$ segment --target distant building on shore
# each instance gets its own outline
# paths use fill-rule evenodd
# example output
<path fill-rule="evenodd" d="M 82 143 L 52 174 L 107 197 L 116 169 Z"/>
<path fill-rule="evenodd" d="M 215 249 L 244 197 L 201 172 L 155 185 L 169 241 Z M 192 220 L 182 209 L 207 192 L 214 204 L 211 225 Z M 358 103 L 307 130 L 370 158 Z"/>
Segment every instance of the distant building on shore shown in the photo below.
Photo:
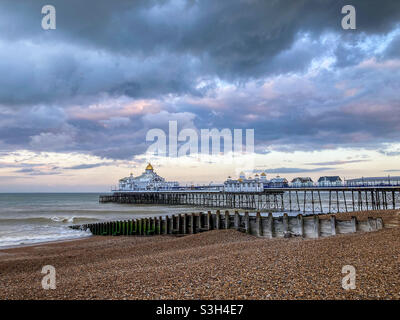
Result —
<path fill-rule="evenodd" d="M 291 182 L 291 186 L 294 187 L 310 187 L 314 186 L 313 181 L 310 177 L 295 177 Z"/>
<path fill-rule="evenodd" d="M 144 191 L 149 190 L 153 191 L 162 190 L 170 190 L 179 187 L 179 183 L 175 181 L 170 182 L 166 181 L 163 177 L 159 176 L 154 170 L 152 165 L 149 162 L 144 172 L 140 176 L 134 177 L 132 173 L 127 177 L 123 178 L 119 180 L 119 191 Z"/>
<path fill-rule="evenodd" d="M 338 176 L 322 176 L 324 177 L 320 177 L 318 181 L 318 186 L 323 187 L 328 187 L 343 186 L 343 182 L 341 178 Z"/>
<path fill-rule="evenodd" d="M 396 186 L 400 185 L 400 176 L 387 176 L 385 177 L 365 177 L 354 179 L 350 179 L 346 180 L 346 185 L 355 187 L 358 186 Z"/>

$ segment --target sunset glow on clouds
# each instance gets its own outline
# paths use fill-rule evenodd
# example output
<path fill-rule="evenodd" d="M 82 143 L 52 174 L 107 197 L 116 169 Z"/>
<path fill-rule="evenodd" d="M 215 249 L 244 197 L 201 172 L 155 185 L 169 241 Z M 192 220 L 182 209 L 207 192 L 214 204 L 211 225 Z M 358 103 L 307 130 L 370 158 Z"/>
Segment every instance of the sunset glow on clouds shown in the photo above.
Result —
<path fill-rule="evenodd" d="M 153 158 L 146 154 L 149 143 L 145 141 L 148 130 L 158 127 L 168 133 L 168 121 L 177 121 L 179 130 L 184 128 L 255 129 L 255 143 L 254 170 L 266 170 L 269 177 L 278 174 L 286 177 L 336 175 L 347 178 L 378 175 L 400 175 L 400 101 L 398 97 L 400 86 L 400 3 L 396 1 L 354 1 L 357 11 L 357 31 L 344 31 L 340 26 L 342 1 L 149 1 L 75 1 L 52 1 L 57 10 L 57 30 L 44 32 L 37 20 L 43 0 L 17 7 L 14 1 L 2 1 L 0 5 L 0 96 L 0 191 L 106 191 L 122 177 L 131 173 L 140 174 L 148 161 L 154 162 L 156 171 L 167 178 L 185 183 L 221 182 L 239 170 L 235 165 L 223 164 L 222 158 L 202 161 L 188 157 L 172 159 Z"/>

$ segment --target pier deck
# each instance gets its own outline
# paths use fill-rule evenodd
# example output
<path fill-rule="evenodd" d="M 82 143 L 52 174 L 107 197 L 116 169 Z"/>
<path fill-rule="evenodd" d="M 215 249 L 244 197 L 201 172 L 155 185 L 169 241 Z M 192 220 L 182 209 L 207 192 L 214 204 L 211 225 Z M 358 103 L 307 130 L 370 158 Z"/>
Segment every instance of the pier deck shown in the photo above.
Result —
<path fill-rule="evenodd" d="M 318 187 L 296 188 L 291 187 L 285 188 L 268 188 L 261 192 L 227 192 L 215 190 L 142 191 L 122 192 L 117 191 L 110 195 L 101 195 L 98 200 L 102 203 L 145 204 L 197 206 L 215 208 L 245 209 L 278 212 L 287 211 L 291 212 L 316 213 L 331 213 L 396 209 L 400 208 L 400 186 L 376 186 L 372 187 Z"/>

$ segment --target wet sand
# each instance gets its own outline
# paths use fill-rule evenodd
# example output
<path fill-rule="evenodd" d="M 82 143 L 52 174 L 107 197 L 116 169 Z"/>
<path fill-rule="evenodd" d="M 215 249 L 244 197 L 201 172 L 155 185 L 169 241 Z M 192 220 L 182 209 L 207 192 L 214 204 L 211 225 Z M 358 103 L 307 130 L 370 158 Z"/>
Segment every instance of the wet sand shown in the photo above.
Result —
<path fill-rule="evenodd" d="M 386 212 L 356 214 L 361 220 L 369 216 L 382 216 L 388 228 L 375 232 L 350 234 L 318 239 L 263 239 L 230 230 L 214 231 L 180 237 L 169 236 L 137 237 L 91 237 L 85 239 L 0 250 L 0 299 L 7 299 L 400 299 L 400 241 L 399 212 Z M 52 265 L 56 268 L 57 289 L 44 291 L 41 286 L 42 277 L 41 270 L 44 265 Z M 356 268 L 356 289 L 347 291 L 342 288 L 342 268 L 346 264 Z M 336 215 L 341 218 L 350 218 L 355 213 Z"/>

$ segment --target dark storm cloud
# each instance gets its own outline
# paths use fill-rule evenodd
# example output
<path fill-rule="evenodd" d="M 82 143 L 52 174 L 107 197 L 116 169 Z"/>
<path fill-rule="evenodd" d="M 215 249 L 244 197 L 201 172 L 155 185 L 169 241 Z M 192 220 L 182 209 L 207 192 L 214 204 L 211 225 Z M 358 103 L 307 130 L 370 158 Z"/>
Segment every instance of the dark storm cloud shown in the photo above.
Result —
<path fill-rule="evenodd" d="M 146 151 L 148 144 L 144 141 L 147 130 L 155 127 L 164 129 L 168 120 L 179 119 L 179 124 L 203 128 L 255 128 L 257 148 L 260 152 L 271 145 L 286 151 L 331 148 L 339 146 L 376 146 L 382 142 L 399 141 L 399 127 L 398 76 L 391 70 L 356 68 L 361 61 L 375 56 L 371 47 L 363 44 L 372 36 L 384 36 L 395 29 L 400 20 L 400 1 L 355 0 L 351 2 L 357 8 L 357 31 L 341 30 L 341 8 L 348 1 L 326 0 L 266 1 L 186 1 L 144 0 L 50 1 L 57 9 L 57 30 L 47 31 L 41 29 L 41 8 L 49 1 L 19 1 L 3 0 L 0 5 L 0 146 L 6 149 L 29 149 L 35 151 L 72 151 L 87 152 L 104 158 L 127 159 Z M 94 117 L 84 118 L 64 112 L 72 106 L 86 108 L 120 96 L 136 99 L 157 99 L 161 105 L 160 110 L 118 116 L 95 117 L 97 109 L 90 111 Z M 302 87 L 303 79 L 280 85 L 277 96 L 265 98 L 257 92 L 247 93 L 249 83 L 258 81 L 262 85 L 268 77 L 305 72 L 314 61 L 327 57 L 334 59 L 334 71 L 319 71 L 319 75 L 311 79 L 315 88 Z M 380 62 L 399 57 L 399 41 L 396 37 L 378 57 Z M 221 79 L 227 85 L 235 85 L 238 91 L 229 98 L 217 96 Z M 356 92 L 347 97 L 335 86 L 344 81 L 352 82 L 348 89 Z M 214 98 L 216 104 L 225 103 L 229 108 L 211 107 L 207 101 Z M 359 109 L 361 103 L 371 108 L 368 112 Z"/>
<path fill-rule="evenodd" d="M 217 76 L 230 81 L 238 82 L 265 77 L 271 73 L 300 71 L 307 67 L 318 52 L 317 44 L 308 48 L 304 46 L 287 53 L 300 34 L 309 34 L 313 39 L 327 31 L 336 32 L 347 43 L 357 43 L 361 34 L 384 33 L 391 30 L 400 17 L 400 3 L 396 0 L 379 2 L 374 0 L 352 1 L 357 9 L 357 32 L 344 33 L 340 25 L 342 15 L 339 10 L 348 2 L 333 0 L 272 1 L 195 1 L 188 5 L 186 1 L 77 1 L 51 1 L 57 10 L 57 30 L 44 32 L 40 27 L 41 8 L 47 1 L 22 1 L 17 3 L 11 0 L 0 3 L 1 39 L 5 40 L 5 47 L 12 41 L 15 46 L 13 56 L 8 56 L 7 65 L 0 67 L 9 76 L 8 84 L 1 82 L 0 103 L 10 104 L 46 101 L 62 101 L 67 98 L 98 94 L 102 92 L 118 95 L 122 94 L 134 97 L 151 97 L 172 93 L 201 95 L 202 91 L 197 88 L 197 78 Z M 344 46 L 339 46 L 336 53 L 342 65 L 355 60 Z M 18 40 L 31 41 L 35 46 L 28 48 L 31 57 L 26 59 L 23 44 L 14 44 Z M 91 54 L 79 53 L 79 50 L 90 50 Z M 25 88 L 16 95 L 17 86 Z"/>

